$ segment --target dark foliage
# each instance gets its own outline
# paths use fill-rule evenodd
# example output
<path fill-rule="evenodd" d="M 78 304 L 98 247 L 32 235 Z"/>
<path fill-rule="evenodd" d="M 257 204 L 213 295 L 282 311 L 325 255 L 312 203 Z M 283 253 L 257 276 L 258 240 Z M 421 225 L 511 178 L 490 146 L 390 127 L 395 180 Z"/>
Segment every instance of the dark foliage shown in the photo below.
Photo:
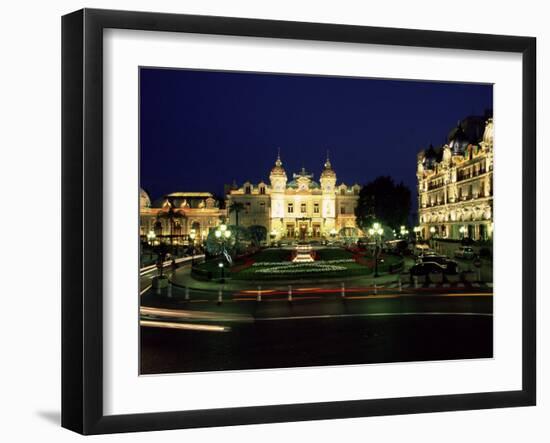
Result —
<path fill-rule="evenodd" d="M 396 229 L 403 225 L 407 225 L 408 218 L 411 207 L 411 192 L 403 183 L 395 184 L 392 178 L 388 176 L 381 176 L 366 185 L 360 190 L 358 205 L 356 209 L 357 223 L 363 229 L 367 229 L 375 221 Z"/>

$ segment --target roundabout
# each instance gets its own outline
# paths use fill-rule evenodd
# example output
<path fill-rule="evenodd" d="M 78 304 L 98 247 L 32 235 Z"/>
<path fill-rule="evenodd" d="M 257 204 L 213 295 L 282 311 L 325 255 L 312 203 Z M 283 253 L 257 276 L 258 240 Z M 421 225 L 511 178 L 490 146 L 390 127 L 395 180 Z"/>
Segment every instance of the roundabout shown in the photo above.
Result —
<path fill-rule="evenodd" d="M 236 259 L 230 265 L 220 257 L 203 262 L 193 267 L 190 276 L 193 280 L 203 283 L 219 284 L 222 278 L 222 271 L 224 281 L 236 284 L 240 283 L 252 285 L 260 284 L 267 281 L 294 284 L 300 284 L 311 280 L 318 281 L 335 281 L 343 282 L 349 279 L 364 278 L 372 279 L 374 264 L 374 260 L 368 251 L 340 247 L 326 246 L 307 246 L 299 245 L 295 247 L 266 248 L 254 253 Z M 403 258 L 395 255 L 388 255 L 379 258 L 379 267 L 382 274 L 397 273 L 403 268 Z"/>

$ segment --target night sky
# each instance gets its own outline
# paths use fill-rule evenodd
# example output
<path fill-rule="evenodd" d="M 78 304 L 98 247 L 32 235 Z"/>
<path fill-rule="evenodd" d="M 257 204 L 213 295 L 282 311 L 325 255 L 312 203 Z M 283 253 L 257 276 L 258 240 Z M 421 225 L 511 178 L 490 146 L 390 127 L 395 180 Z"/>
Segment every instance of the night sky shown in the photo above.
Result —
<path fill-rule="evenodd" d="M 431 143 L 435 146 L 444 143 L 449 132 L 459 120 L 469 115 L 483 115 L 486 109 L 492 109 L 493 96 L 492 85 L 430 82 L 381 80 L 350 78 L 142 68 L 140 72 L 140 107 L 141 185 L 155 199 L 174 191 L 208 191 L 221 196 L 224 184 L 236 180 L 239 185 L 248 180 L 256 184 L 262 179 L 267 182 L 279 148 L 284 167 L 289 179 L 304 166 L 318 180 L 328 151 L 339 182 L 364 184 L 380 175 L 390 175 L 397 181 L 403 181 L 415 196 L 416 153 Z"/>

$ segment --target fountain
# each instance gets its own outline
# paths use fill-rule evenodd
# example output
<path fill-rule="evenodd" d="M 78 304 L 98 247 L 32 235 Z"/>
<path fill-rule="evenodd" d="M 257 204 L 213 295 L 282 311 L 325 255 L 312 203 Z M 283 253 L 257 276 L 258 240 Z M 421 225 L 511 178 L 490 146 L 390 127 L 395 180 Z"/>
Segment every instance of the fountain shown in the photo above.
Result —
<path fill-rule="evenodd" d="M 307 244 L 297 244 L 295 251 L 296 251 L 295 256 L 292 260 L 292 262 L 297 263 L 305 263 L 314 262 L 312 251 L 313 252 L 311 245 Z"/>

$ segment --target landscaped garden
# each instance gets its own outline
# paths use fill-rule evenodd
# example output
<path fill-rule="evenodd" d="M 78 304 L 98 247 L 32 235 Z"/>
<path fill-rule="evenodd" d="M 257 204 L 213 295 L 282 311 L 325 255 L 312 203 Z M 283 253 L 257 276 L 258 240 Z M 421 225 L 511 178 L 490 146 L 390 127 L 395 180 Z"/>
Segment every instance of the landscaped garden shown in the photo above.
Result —
<path fill-rule="evenodd" d="M 287 249 L 269 248 L 260 251 L 252 255 L 239 258 L 229 268 L 225 262 L 224 272 L 226 277 L 235 280 L 269 280 L 316 279 L 351 277 L 368 275 L 372 273 L 374 268 L 374 259 L 364 251 L 352 251 L 341 248 L 322 248 L 314 251 L 314 261 L 301 263 L 292 262 L 293 251 Z M 220 260 L 210 260 L 195 267 L 193 275 L 197 278 L 216 279 L 221 277 L 221 270 L 218 265 Z M 398 256 L 386 255 L 379 262 L 378 266 L 379 272 L 387 272 L 395 269 L 402 259 Z"/>

